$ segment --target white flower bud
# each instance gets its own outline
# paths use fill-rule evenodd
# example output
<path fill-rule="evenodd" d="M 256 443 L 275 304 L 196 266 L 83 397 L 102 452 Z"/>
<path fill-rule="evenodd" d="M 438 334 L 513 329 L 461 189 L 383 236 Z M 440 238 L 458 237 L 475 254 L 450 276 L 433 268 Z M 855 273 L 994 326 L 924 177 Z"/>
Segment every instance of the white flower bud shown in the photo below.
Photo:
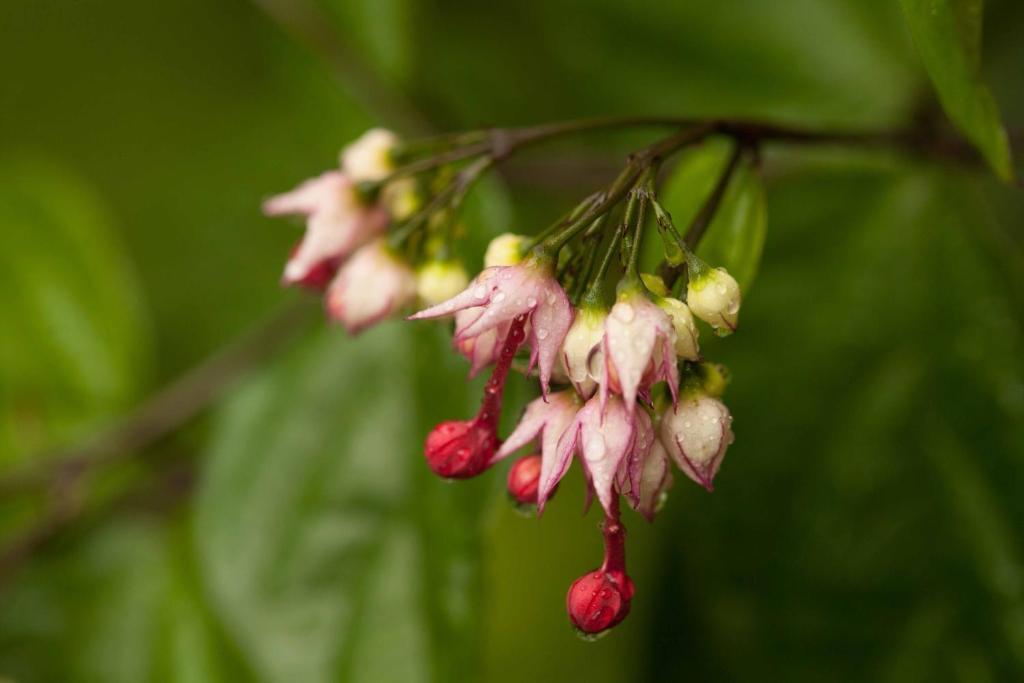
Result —
<path fill-rule="evenodd" d="M 431 306 L 435 305 L 455 296 L 466 288 L 469 282 L 468 275 L 462 265 L 456 261 L 430 261 L 419 268 L 416 277 L 417 294 L 424 304 Z"/>
<path fill-rule="evenodd" d="M 601 343 L 604 335 L 604 328 L 607 312 L 599 308 L 585 307 L 579 310 L 566 336 L 562 349 L 562 365 L 569 380 L 584 399 L 590 398 L 596 390 L 598 381 L 602 375 L 604 356 Z"/>
<path fill-rule="evenodd" d="M 505 233 L 494 238 L 488 245 L 484 258 L 484 267 L 517 265 L 523 258 L 521 248 L 527 237 L 510 233 Z"/>
<path fill-rule="evenodd" d="M 688 306 L 678 299 L 667 297 L 656 300 L 657 304 L 669 315 L 676 333 L 675 350 L 678 357 L 685 360 L 695 360 L 699 359 L 698 331 L 692 314 Z"/>
<path fill-rule="evenodd" d="M 689 478 L 709 490 L 713 490 L 713 480 L 718 471 L 727 448 L 735 439 L 731 428 L 732 417 L 724 403 L 703 393 L 682 398 L 675 408 L 669 408 L 663 416 L 660 430 L 661 441 L 675 462 Z"/>
<path fill-rule="evenodd" d="M 723 267 L 707 270 L 697 275 L 689 282 L 687 294 L 687 304 L 694 315 L 710 324 L 718 334 L 723 336 L 729 334 L 736 329 L 741 299 L 741 293 L 737 282 Z"/>
<path fill-rule="evenodd" d="M 381 180 L 394 170 L 394 165 L 390 157 L 391 152 L 398 142 L 398 138 L 394 133 L 382 128 L 374 128 L 367 131 L 361 136 L 343 149 L 341 155 L 341 164 L 343 172 L 355 183 Z"/>

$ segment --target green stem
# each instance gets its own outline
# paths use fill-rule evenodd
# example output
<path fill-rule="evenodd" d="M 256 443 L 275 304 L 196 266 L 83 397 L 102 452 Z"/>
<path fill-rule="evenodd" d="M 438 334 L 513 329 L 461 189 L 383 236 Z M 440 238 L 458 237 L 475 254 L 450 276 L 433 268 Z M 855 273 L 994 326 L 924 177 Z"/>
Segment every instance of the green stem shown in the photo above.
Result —
<path fill-rule="evenodd" d="M 620 240 L 627 230 L 627 224 L 624 222 L 616 228 L 596 272 L 591 279 L 590 283 L 583 296 L 582 301 L 583 305 L 603 308 L 606 304 L 605 299 L 604 281 L 612 260 L 617 252 Z"/>
<path fill-rule="evenodd" d="M 451 182 L 433 196 L 425 206 L 390 234 L 389 245 L 397 251 L 419 229 L 426 225 L 433 214 L 447 205 L 448 209 L 454 214 L 458 209 L 466 195 L 473 185 L 496 161 L 493 157 L 481 157 L 461 170 Z"/>
<path fill-rule="evenodd" d="M 605 213 L 619 203 L 636 184 L 645 171 L 668 156 L 705 138 L 713 132 L 713 126 L 701 124 L 681 131 L 654 144 L 630 158 L 626 166 L 609 187 L 600 200 L 562 230 L 555 233 L 534 248 L 540 258 L 553 258 L 561 248 L 595 218 Z"/>

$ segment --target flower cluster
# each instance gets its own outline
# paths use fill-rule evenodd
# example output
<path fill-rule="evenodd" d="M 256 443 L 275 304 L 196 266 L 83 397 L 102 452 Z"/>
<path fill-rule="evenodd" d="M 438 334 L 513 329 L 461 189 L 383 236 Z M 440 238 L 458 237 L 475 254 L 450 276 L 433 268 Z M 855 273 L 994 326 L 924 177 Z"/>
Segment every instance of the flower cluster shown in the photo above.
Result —
<path fill-rule="evenodd" d="M 470 375 L 492 368 L 477 416 L 440 423 L 426 438 L 425 457 L 430 469 L 446 479 L 472 478 L 528 446 L 529 454 L 515 461 L 508 473 L 508 492 L 515 504 L 543 512 L 574 460 L 578 461 L 586 482 L 588 501 L 595 497 L 603 510 L 604 562 L 571 584 L 566 610 L 578 632 L 591 636 L 607 631 L 627 617 L 635 587 L 627 572 L 621 502 L 652 521 L 673 483 L 672 465 L 709 492 L 733 436 L 731 414 L 720 398 L 725 386 L 724 372 L 701 356 L 698 320 L 725 336 L 736 329 L 740 304 L 740 286 L 724 268 L 712 268 L 699 259 L 656 199 L 656 167 L 673 147 L 664 142 L 633 158 L 613 185 L 590 197 L 539 237 L 505 234 L 489 243 L 482 270 L 470 281 L 450 253 L 456 235 L 454 214 L 469 185 L 498 154 L 470 137 L 426 145 L 433 156 L 399 162 L 408 148 L 386 131 L 372 130 L 343 150 L 340 167 L 266 202 L 267 214 L 297 213 L 307 217 L 306 233 L 285 267 L 284 282 L 325 290 L 327 312 L 354 333 L 420 300 L 425 306 L 409 320 L 454 319 L 453 348 L 470 362 Z M 505 380 L 514 367 L 539 379 L 539 396 L 527 405 L 517 426 L 504 439 L 498 434 Z M 646 232 L 648 208 L 656 214 L 666 253 L 657 275 L 639 272 L 639 246 Z M 485 161 L 446 174 L 447 165 L 475 157 Z M 422 187 L 434 187 L 433 195 L 419 196 Z"/>
<path fill-rule="evenodd" d="M 327 315 L 343 324 L 350 333 L 355 334 L 412 304 L 418 296 L 422 302 L 433 303 L 444 299 L 465 286 L 468 275 L 457 261 L 428 259 L 417 272 L 384 238 L 390 224 L 407 218 L 416 211 L 420 202 L 416 184 L 409 178 L 388 179 L 395 170 L 394 153 L 400 142 L 392 132 L 381 129 L 372 129 L 341 151 L 339 169 L 330 170 L 266 201 L 263 208 L 267 215 L 299 215 L 306 219 L 305 234 L 293 250 L 285 268 L 282 280 L 285 285 L 298 285 L 324 292 Z M 364 189 L 366 184 L 382 184 L 375 192 Z"/>

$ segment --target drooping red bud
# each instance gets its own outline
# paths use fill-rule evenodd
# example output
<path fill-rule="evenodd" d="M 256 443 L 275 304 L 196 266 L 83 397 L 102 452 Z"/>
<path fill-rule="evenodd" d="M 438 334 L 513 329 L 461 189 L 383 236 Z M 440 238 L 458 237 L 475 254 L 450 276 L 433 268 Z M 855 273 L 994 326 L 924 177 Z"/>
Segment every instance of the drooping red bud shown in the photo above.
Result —
<path fill-rule="evenodd" d="M 473 477 L 485 470 L 499 443 L 493 424 L 475 419 L 463 421 L 448 421 L 438 424 L 427 437 L 425 445 L 425 456 L 431 470 L 443 478 L 460 479 Z"/>
<path fill-rule="evenodd" d="M 514 355 L 526 336 L 524 330 L 527 318 L 525 314 L 514 319 L 503 343 L 501 352 L 486 386 L 477 416 L 471 420 L 442 422 L 434 428 L 427 438 L 424 450 L 428 464 L 435 473 L 446 478 L 460 479 L 473 477 L 487 469 L 492 457 L 500 444 L 497 434 L 504 386 Z"/>
<path fill-rule="evenodd" d="M 595 636 L 617 625 L 628 615 L 634 591 L 634 586 L 626 571 L 625 560 L 625 529 L 620 521 L 619 501 L 616 495 L 608 508 L 603 526 L 604 546 L 604 561 L 601 567 L 577 579 L 571 586 L 567 595 L 567 610 L 573 624 L 583 635 Z"/>
<path fill-rule="evenodd" d="M 508 474 L 508 491 L 514 500 L 523 505 L 535 505 L 537 502 L 539 481 L 541 469 L 541 456 L 535 454 L 520 458 L 513 465 Z"/>
<path fill-rule="evenodd" d="M 574 626 L 582 633 L 588 635 L 596 635 L 613 627 L 619 623 L 628 615 L 634 590 L 632 582 L 625 573 L 609 572 L 599 569 L 578 578 L 571 586 L 567 595 L 567 610 Z"/>

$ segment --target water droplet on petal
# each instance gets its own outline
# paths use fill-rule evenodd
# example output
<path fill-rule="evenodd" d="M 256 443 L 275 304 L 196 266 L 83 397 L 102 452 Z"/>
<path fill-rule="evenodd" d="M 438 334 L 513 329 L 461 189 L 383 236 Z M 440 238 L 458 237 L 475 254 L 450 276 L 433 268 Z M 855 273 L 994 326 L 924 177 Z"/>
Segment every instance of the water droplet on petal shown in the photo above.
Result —
<path fill-rule="evenodd" d="M 486 295 L 487 291 L 486 287 L 480 284 L 474 291 L 474 296 L 479 299 L 483 299 Z"/>
<path fill-rule="evenodd" d="M 632 306 L 626 303 L 616 303 L 612 310 L 612 314 L 618 319 L 627 323 L 633 320 L 635 316 L 635 312 Z"/>
<path fill-rule="evenodd" d="M 538 302 L 536 298 L 531 296 L 527 298 L 526 302 L 528 307 L 532 308 L 536 306 Z"/>
<path fill-rule="evenodd" d="M 536 337 L 540 340 L 544 340 L 549 334 L 547 330 L 539 327 L 536 331 Z"/>
<path fill-rule="evenodd" d="M 506 294 L 503 292 L 497 292 L 492 298 L 492 303 L 500 303 L 506 298 Z"/>

